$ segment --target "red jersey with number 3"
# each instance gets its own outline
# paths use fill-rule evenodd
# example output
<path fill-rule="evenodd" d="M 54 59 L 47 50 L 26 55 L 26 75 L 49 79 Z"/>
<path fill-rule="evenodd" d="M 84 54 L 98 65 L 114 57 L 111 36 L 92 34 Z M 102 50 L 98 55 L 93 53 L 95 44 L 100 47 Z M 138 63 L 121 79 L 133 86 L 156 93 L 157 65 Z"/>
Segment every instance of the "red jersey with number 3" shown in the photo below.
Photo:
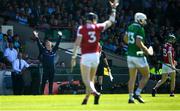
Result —
<path fill-rule="evenodd" d="M 79 27 L 77 33 L 77 37 L 81 36 L 82 37 L 81 46 L 81 54 L 92 53 L 99 52 L 99 47 L 98 43 L 100 39 L 100 35 L 103 30 L 104 32 L 104 29 L 105 25 L 103 24 L 86 24 L 84 25 Z"/>
<path fill-rule="evenodd" d="M 165 43 L 167 44 L 164 44 L 163 51 L 163 58 L 164 62 L 170 64 L 169 62 L 168 53 L 171 53 L 172 55 L 172 60 L 174 65 L 174 60 L 175 56 L 174 49 L 172 46 L 173 45 L 169 43 Z"/>

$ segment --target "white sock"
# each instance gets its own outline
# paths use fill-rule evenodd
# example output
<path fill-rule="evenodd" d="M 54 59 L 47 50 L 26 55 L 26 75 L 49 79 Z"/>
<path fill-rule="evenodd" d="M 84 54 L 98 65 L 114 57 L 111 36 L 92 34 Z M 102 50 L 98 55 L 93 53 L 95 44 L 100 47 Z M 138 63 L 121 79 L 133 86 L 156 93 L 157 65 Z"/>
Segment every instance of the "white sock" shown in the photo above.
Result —
<path fill-rule="evenodd" d="M 143 89 L 137 88 L 135 92 L 136 95 L 140 95 L 142 90 Z"/>
<path fill-rule="evenodd" d="M 133 93 L 129 93 L 129 99 L 134 100 L 133 96 L 134 94 Z"/>
<path fill-rule="evenodd" d="M 90 85 L 90 87 L 93 92 L 97 93 L 96 89 L 95 88 L 94 84 L 91 80 Z"/>

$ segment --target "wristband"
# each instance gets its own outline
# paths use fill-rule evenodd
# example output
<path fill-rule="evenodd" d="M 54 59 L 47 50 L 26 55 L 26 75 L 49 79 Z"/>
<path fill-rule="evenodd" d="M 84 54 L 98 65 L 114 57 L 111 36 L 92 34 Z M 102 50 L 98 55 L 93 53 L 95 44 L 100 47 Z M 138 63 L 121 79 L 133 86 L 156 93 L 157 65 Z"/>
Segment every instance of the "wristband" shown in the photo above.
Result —
<path fill-rule="evenodd" d="M 112 13 L 116 13 L 116 8 L 112 8 Z"/>

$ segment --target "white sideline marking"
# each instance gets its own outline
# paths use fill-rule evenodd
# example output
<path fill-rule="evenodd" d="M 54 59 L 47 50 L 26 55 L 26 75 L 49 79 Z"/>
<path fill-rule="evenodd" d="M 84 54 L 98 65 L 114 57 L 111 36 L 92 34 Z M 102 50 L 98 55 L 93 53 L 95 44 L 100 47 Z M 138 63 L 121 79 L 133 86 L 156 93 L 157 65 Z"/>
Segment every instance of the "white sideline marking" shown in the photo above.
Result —
<path fill-rule="evenodd" d="M 30 110 L 18 110 L 17 108 L 17 111 L 180 111 L 180 110 L 59 110 L 61 109 L 57 110 L 32 110 L 34 109 Z M 1 111 L 16 111 L 16 109 L 12 109 L 14 110 L 0 110 Z"/>

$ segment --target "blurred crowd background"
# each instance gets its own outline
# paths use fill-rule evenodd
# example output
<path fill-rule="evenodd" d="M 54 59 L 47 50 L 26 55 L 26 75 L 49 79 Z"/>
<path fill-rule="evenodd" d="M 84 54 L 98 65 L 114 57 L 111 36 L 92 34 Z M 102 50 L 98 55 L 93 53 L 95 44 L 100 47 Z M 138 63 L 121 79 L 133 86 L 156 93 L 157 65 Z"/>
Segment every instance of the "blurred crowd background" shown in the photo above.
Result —
<path fill-rule="evenodd" d="M 67 40 L 71 42 L 75 40 L 77 27 L 82 24 L 83 24 L 84 18 L 85 13 L 90 12 L 95 12 L 99 17 L 99 22 L 102 22 L 108 19 L 108 16 L 111 10 L 109 5 L 108 0 L 62 0 L 0 0 L 1 5 L 0 10 L 1 15 L 4 19 L 4 24 L 6 24 L 8 20 L 12 20 L 16 21 L 20 24 L 24 25 L 46 32 L 50 30 L 54 30 L 63 29 L 68 38 Z M 161 58 L 161 51 L 163 43 L 165 42 L 166 36 L 169 32 L 175 34 L 177 40 L 174 46 L 176 50 L 176 59 L 180 64 L 180 26 L 180 0 L 120 0 L 120 5 L 117 10 L 116 24 L 112 27 L 102 34 L 101 43 L 105 49 L 116 54 L 124 56 L 126 55 L 127 46 L 122 39 L 128 25 L 133 22 L 133 17 L 136 12 L 142 12 L 147 14 L 148 20 L 148 25 L 144 28 L 146 28 L 146 43 L 153 46 L 155 50 L 155 55 L 152 59 L 152 61 L 156 61 L 157 59 Z M 20 37 L 16 34 L 12 35 L 11 31 L 9 31 L 8 34 L 0 34 L 0 41 L 14 42 L 14 47 L 19 50 L 23 49 L 23 42 L 21 43 Z M 8 45 L 4 42 L 1 48 L 2 53 Z"/>

